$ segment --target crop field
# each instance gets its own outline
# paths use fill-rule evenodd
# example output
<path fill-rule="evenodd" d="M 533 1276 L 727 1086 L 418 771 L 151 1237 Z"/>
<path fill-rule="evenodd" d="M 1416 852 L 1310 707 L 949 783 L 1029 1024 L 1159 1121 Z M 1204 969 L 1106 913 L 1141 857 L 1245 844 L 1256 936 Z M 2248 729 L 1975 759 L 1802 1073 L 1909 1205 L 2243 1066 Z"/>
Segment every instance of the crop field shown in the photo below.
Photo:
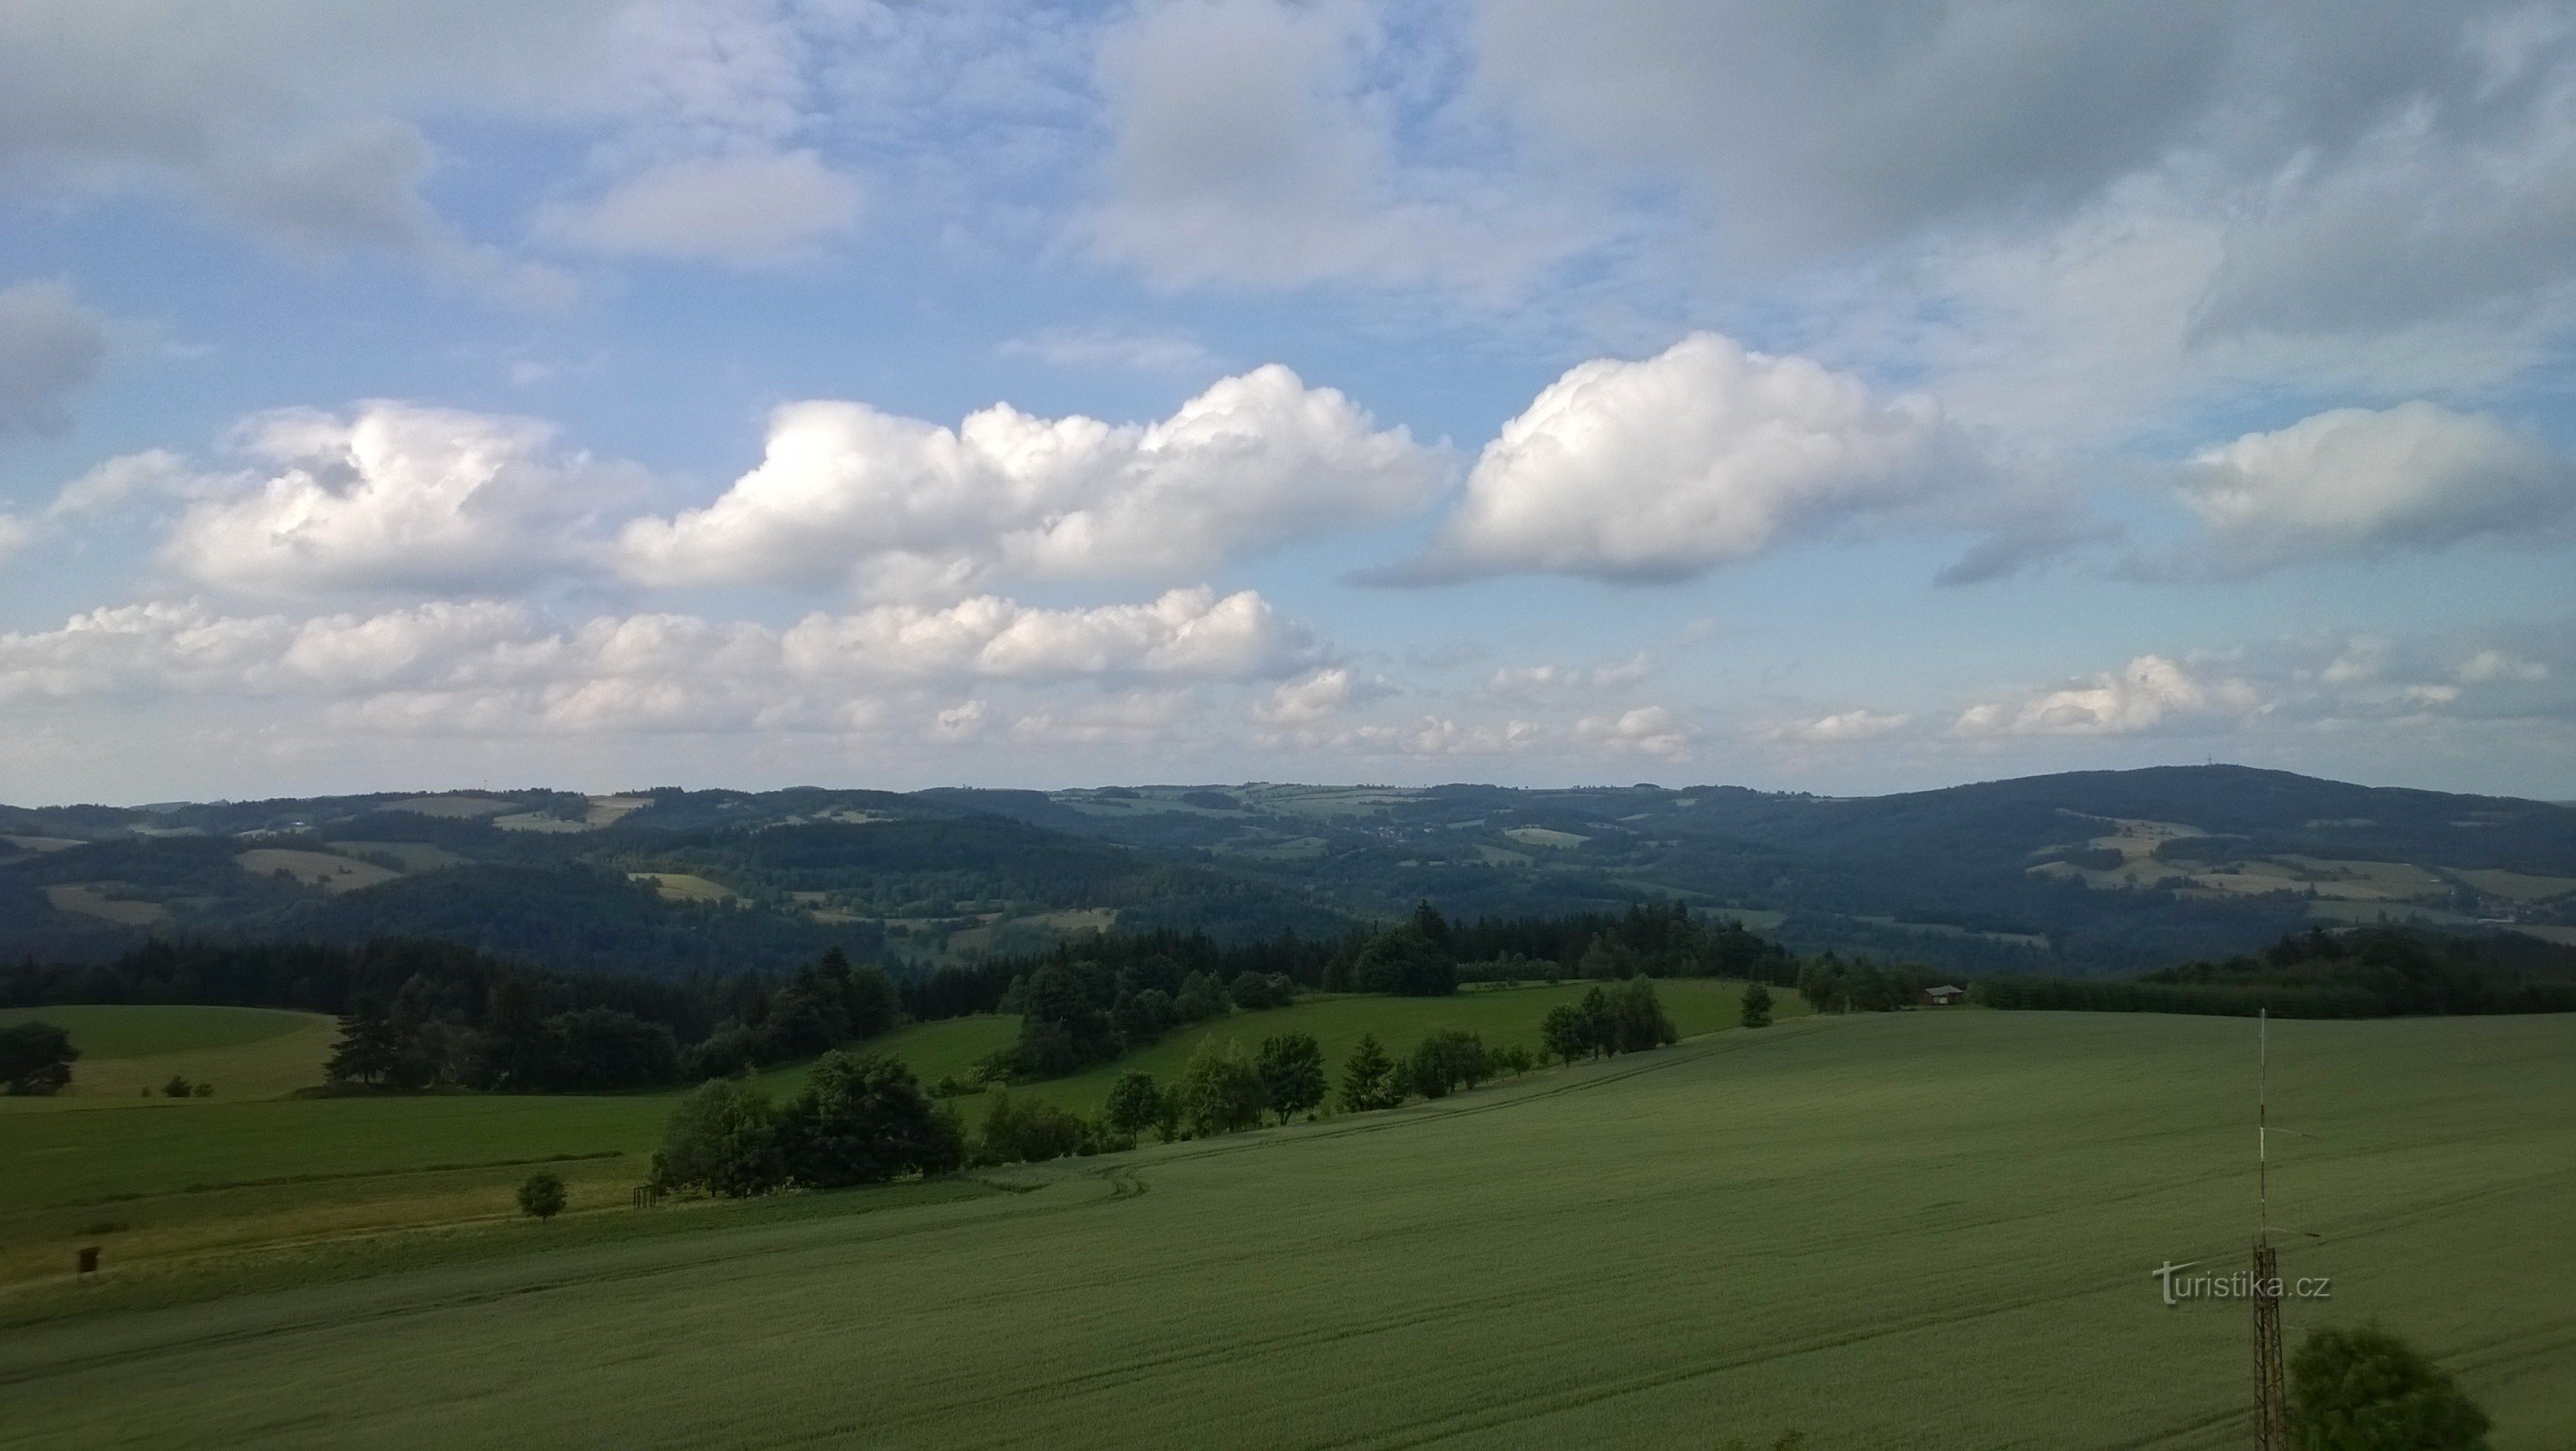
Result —
<path fill-rule="evenodd" d="M 2248 1329 L 2241 1301 L 2160 1302 L 2150 1271 L 2165 1261 L 2241 1262 L 2250 1223 L 2251 1024 L 2215 1018 L 1964 1012 L 1798 1020 L 1397 1111 L 982 1176 L 1011 1194 L 917 1185 L 733 1206 L 601 1212 L 449 1232 L 432 1255 L 397 1236 L 376 1268 L 297 1250 L 227 1266 L 228 1279 L 59 1282 L 0 1297 L 0 1445 L 515 1444 L 1382 1448 L 1761 1445 L 1793 1426 L 1819 1451 L 1847 1448 L 2195 1448 L 2243 1444 Z M 2297 1229 L 2284 1272 L 2331 1279 L 2331 1299 L 2292 1302 L 2288 1331 L 2379 1318 L 2436 1354 L 2495 1415 L 2497 1451 L 2535 1451 L 2576 1441 L 2576 1247 L 2562 1212 L 2576 1181 L 2576 1017 L 2275 1024 L 2272 1079 L 2275 1136 L 2274 1218 Z"/>
<path fill-rule="evenodd" d="M 319 1083 L 335 1032 L 334 1020 L 315 1014 L 252 1008 L 102 1005 L 0 1010 L 0 1027 L 36 1018 L 66 1029 L 80 1053 L 69 1089 L 51 1097 L 0 1098 L 0 1114 L 87 1107 L 123 1107 L 138 1103 L 143 1090 L 156 1090 L 174 1075 L 212 1083 L 226 1100 L 273 1098 Z M 205 1103 L 193 1098 L 171 1107 Z"/>

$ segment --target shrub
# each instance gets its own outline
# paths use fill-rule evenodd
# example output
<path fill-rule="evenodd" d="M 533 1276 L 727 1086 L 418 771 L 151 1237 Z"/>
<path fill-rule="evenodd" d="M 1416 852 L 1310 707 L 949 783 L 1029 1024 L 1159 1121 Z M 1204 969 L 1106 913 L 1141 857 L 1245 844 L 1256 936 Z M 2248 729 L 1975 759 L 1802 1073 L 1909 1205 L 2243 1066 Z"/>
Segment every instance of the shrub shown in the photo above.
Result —
<path fill-rule="evenodd" d="M 1749 1028 L 1768 1027 L 1772 1021 L 1773 997 L 1766 985 L 1756 982 L 1748 984 L 1742 996 L 1740 1020 L 1742 1026 Z"/>
<path fill-rule="evenodd" d="M 1007 1092 L 999 1092 L 994 1097 L 978 1139 L 975 1156 L 977 1163 L 989 1165 L 1043 1161 L 1084 1153 L 1090 1146 L 1087 1128 L 1079 1117 L 1055 1105 L 1014 1100 Z"/>
<path fill-rule="evenodd" d="M 567 1205 L 567 1188 L 560 1176 L 551 1171 L 541 1170 L 527 1177 L 517 1189 L 516 1201 L 522 1214 L 544 1221 L 561 1212 Z"/>

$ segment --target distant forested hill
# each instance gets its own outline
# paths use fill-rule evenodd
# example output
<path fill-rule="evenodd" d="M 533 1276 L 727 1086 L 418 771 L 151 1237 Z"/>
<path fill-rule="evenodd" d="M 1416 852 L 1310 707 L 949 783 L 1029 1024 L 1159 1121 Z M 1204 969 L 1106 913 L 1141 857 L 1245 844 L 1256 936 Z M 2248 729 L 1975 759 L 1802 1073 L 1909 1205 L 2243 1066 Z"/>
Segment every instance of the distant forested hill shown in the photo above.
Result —
<path fill-rule="evenodd" d="M 642 791 L 605 797 L 544 790 L 0 810 L 0 953 L 81 961 L 167 933 L 360 941 L 382 933 L 443 938 L 564 966 L 663 975 L 788 966 L 828 945 L 925 967 L 1020 951 L 1104 927 L 1199 929 L 1225 940 L 1325 934 L 1429 900 L 1458 917 L 1615 911 L 1657 899 L 1740 918 L 1802 950 L 1836 949 L 1978 971 L 2108 973 L 2248 950 L 2302 927 L 2390 921 L 2576 941 L 2576 808 L 2529 801 L 2355 786 L 2277 772 L 2218 766 L 2062 774 L 1871 798 L 1832 798 L 1718 786 L 1519 790 L 1493 787 L 1141 786 L 1069 791 Z"/>

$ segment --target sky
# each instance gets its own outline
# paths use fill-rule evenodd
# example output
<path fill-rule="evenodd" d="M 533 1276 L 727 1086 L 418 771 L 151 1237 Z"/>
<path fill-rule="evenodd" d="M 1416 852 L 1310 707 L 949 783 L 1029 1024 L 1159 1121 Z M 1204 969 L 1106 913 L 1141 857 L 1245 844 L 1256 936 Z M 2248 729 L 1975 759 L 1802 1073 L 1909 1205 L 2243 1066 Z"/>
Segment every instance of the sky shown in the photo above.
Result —
<path fill-rule="evenodd" d="M 1851 795 L 2072 769 L 2231 761 L 2379 784 L 2576 799 L 2576 6 L 2360 0 L 1974 0 L 980 3 L 962 0 L 420 0 L 397 8 L 260 0 L 14 0 L 0 32 L 0 800 L 35 805 L 465 787 L 1080 785 L 1117 782 L 1718 783 Z"/>

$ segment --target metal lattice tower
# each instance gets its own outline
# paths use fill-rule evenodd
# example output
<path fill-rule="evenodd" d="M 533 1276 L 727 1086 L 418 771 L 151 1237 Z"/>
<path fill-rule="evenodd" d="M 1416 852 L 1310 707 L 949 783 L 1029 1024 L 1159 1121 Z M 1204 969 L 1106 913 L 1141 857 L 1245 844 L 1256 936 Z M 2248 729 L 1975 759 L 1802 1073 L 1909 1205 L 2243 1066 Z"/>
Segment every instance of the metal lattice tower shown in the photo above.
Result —
<path fill-rule="evenodd" d="M 2268 1012 L 2258 1012 L 2258 1135 L 2257 1228 L 2253 1243 L 2252 1298 L 2254 1312 L 2255 1440 L 2256 1451 L 2288 1451 L 2289 1445 L 2280 1305 L 2280 1283 L 2277 1255 L 2268 1238 Z"/>
<path fill-rule="evenodd" d="M 2257 1451 L 2287 1451 L 2289 1447 L 2277 1256 L 2270 1244 L 2257 1240 L 2253 1253 L 2253 1288 L 2256 1401 L 2255 1444 Z"/>

